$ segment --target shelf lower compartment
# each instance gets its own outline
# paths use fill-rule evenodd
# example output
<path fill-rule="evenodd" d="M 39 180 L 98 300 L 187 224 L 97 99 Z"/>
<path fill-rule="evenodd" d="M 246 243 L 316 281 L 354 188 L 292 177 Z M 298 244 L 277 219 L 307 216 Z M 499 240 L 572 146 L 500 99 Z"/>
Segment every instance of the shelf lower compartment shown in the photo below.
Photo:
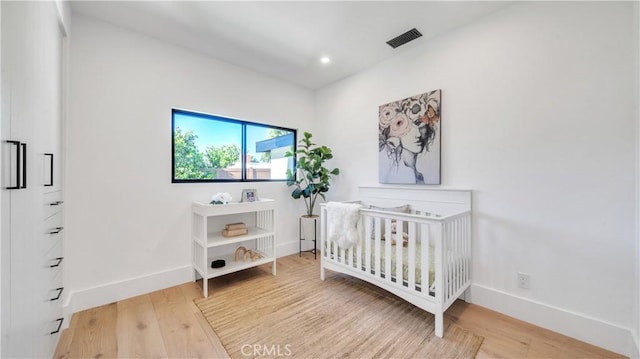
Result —
<path fill-rule="evenodd" d="M 208 279 L 217 277 L 235 272 L 241 270 L 269 263 L 273 263 L 274 259 L 273 257 L 265 257 L 252 261 L 243 262 L 242 260 L 235 262 L 233 253 L 230 255 L 225 255 L 217 257 L 210 257 L 209 260 L 206 277 Z M 222 259 L 225 260 L 226 264 L 223 268 L 212 268 L 210 267 L 212 260 Z"/>

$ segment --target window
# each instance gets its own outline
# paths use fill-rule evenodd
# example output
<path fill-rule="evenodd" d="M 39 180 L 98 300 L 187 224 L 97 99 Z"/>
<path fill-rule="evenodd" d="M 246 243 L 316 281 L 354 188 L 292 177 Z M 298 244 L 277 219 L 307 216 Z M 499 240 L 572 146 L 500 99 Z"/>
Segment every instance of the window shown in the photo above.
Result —
<path fill-rule="evenodd" d="M 210 115 L 173 109 L 172 114 L 172 183 L 191 182 L 254 181 L 286 180 L 286 170 L 295 168 L 294 157 L 284 157 L 285 152 L 292 150 L 296 141 L 296 130 Z"/>

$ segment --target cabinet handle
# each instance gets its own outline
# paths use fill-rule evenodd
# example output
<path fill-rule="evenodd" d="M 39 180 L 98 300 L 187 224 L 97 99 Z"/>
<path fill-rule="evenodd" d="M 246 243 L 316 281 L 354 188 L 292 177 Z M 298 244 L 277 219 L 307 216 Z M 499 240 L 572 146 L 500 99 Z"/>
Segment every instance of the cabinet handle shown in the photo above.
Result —
<path fill-rule="evenodd" d="M 45 153 L 44 156 L 49 156 L 50 158 L 50 176 L 49 183 L 45 183 L 44 186 L 53 186 L 54 182 L 54 154 L 50 153 Z"/>
<path fill-rule="evenodd" d="M 56 227 L 56 228 L 50 231 L 49 234 L 56 234 L 60 233 L 61 230 L 63 230 L 63 227 Z"/>
<path fill-rule="evenodd" d="M 62 324 L 64 320 L 64 318 L 59 318 L 55 320 L 59 322 L 56 330 L 51 332 L 50 334 L 52 335 L 58 333 L 60 330 L 62 326 Z"/>
<path fill-rule="evenodd" d="M 21 161 L 21 154 L 20 156 L 21 148 L 21 143 L 22 142 L 18 141 L 9 140 L 5 142 L 16 146 L 16 185 L 14 186 L 7 186 L 6 189 L 9 190 L 20 189 L 20 183 Z"/>
<path fill-rule="evenodd" d="M 51 267 L 49 268 L 54 268 L 60 266 L 61 263 L 63 259 L 63 257 L 58 257 L 54 259 L 57 260 L 57 263 L 49 266 Z"/>
<path fill-rule="evenodd" d="M 52 206 L 56 206 L 64 203 L 64 201 L 56 201 L 49 204 Z"/>
<path fill-rule="evenodd" d="M 57 296 L 55 298 L 51 298 L 50 301 L 52 301 L 59 300 L 63 291 L 64 287 L 62 287 L 54 289 L 58 291 L 58 292 Z"/>
<path fill-rule="evenodd" d="M 24 143 L 19 144 L 21 145 L 23 151 L 22 158 L 23 165 L 22 170 L 22 180 L 23 182 L 20 188 L 27 188 L 27 145 L 28 144 Z"/>

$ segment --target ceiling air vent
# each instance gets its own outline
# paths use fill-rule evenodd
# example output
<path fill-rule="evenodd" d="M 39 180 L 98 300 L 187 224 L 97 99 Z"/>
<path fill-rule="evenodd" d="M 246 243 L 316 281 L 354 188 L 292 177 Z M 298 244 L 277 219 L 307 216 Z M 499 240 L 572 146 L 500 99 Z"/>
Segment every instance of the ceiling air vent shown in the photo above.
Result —
<path fill-rule="evenodd" d="M 422 36 L 422 34 L 415 28 L 412 29 L 386 42 L 387 44 L 393 48 L 396 48 Z"/>

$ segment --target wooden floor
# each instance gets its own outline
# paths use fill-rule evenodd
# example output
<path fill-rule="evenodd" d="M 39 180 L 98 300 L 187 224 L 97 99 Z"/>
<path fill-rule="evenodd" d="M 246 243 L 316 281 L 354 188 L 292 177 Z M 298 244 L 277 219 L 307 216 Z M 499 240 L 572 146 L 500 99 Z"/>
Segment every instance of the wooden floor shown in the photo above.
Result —
<path fill-rule="evenodd" d="M 62 333 L 54 358 L 229 358 L 217 337 L 195 305 L 193 299 L 202 297 L 202 286 L 199 282 L 185 284 L 80 312 L 73 315 L 69 328 Z M 476 358 L 617 358 L 622 356 L 472 304 L 458 301 L 446 313 L 445 320 L 451 321 L 485 338 Z M 270 264 L 210 280 L 209 291 L 225 286 L 232 286 L 239 281 L 247 280 L 254 276 L 271 272 Z M 304 254 L 302 258 L 296 255 L 278 259 L 278 274 L 295 275 L 297 266 L 319 265 L 319 261 L 314 261 L 312 254 Z"/>

